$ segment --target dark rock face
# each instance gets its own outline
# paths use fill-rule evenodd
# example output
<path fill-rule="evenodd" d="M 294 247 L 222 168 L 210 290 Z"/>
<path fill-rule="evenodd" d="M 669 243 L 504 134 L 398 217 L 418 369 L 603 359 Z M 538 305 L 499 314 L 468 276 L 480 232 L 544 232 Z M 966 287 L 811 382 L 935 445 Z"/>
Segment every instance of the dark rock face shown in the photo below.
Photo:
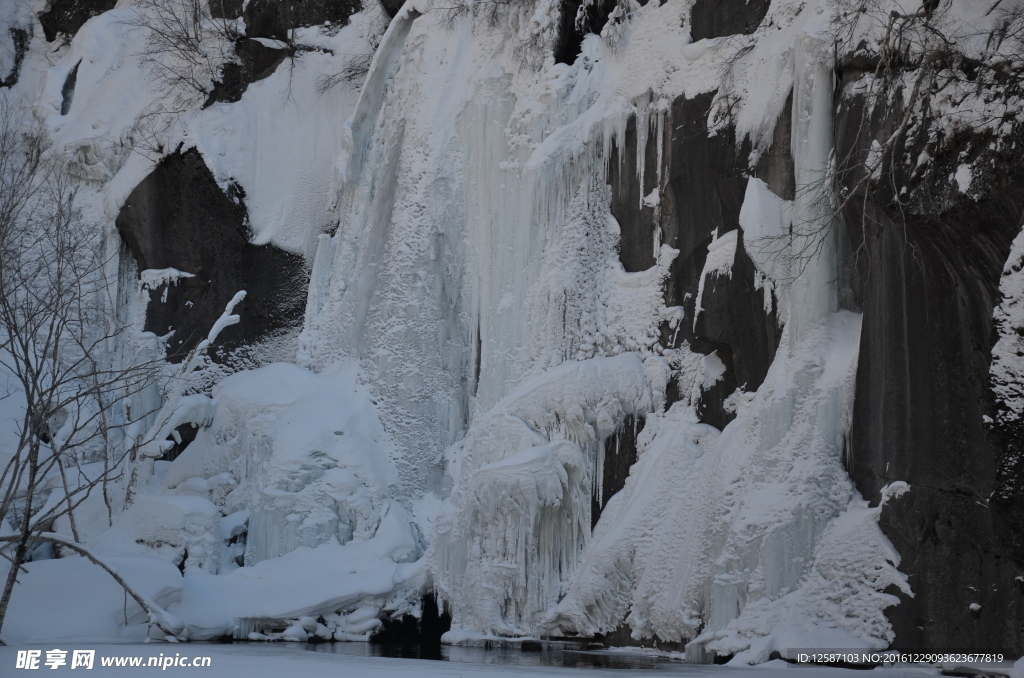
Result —
<path fill-rule="evenodd" d="M 270 76 L 289 54 L 288 50 L 270 48 L 255 40 L 243 38 L 235 42 L 235 51 L 241 63 L 230 62 L 224 66 L 221 79 L 210 93 L 205 103 L 204 108 L 216 102 L 231 103 L 239 101 L 249 85 Z"/>
<path fill-rule="evenodd" d="M 602 484 L 600 498 L 596 494 L 592 498 L 591 516 L 592 527 L 596 525 L 601 513 L 611 497 L 623 488 L 632 466 L 638 459 L 637 439 L 644 426 L 645 419 L 631 415 L 626 417 L 619 429 L 605 441 L 605 453 L 602 474 Z"/>
<path fill-rule="evenodd" d="M 244 0 L 209 0 L 209 8 L 211 16 L 216 19 L 233 19 L 241 16 L 243 11 L 244 4 Z"/>
<path fill-rule="evenodd" d="M 387 651 L 381 652 L 381 656 L 396 656 L 406 658 L 441 660 L 445 658 L 441 651 L 441 636 L 451 629 L 451 612 L 440 610 L 436 598 L 430 593 L 422 598 L 419 617 L 407 616 L 385 619 L 380 629 L 374 633 L 370 641 L 372 645 L 386 647 Z"/>
<path fill-rule="evenodd" d="M 617 4 L 617 0 L 595 0 L 585 8 L 581 24 L 577 26 L 577 18 L 582 4 L 582 0 L 562 0 L 558 39 L 554 51 L 555 60 L 559 63 L 572 64 L 579 54 L 583 38 L 590 33 L 600 33 Z"/>
<path fill-rule="evenodd" d="M 746 142 L 738 146 L 731 132 L 709 136 L 706 124 L 713 97 L 710 93 L 691 99 L 678 98 L 672 105 L 664 128 L 663 171 L 658 220 L 662 242 L 680 251 L 672 265 L 666 287 L 666 303 L 684 308 L 685 316 L 679 328 L 663 327 L 662 344 L 673 348 L 685 340 L 693 350 L 707 355 L 715 350 L 727 369 L 720 381 L 703 395 L 698 410 L 705 422 L 722 428 L 735 416 L 724 409 L 723 401 L 739 387 L 751 392 L 760 386 L 773 360 L 781 333 L 773 303 L 767 305 L 774 310 L 766 314 L 763 292 L 754 288 L 754 267 L 743 247 L 741 233 L 731 275 L 711 275 L 705 282 L 701 315 L 694 320 L 700 280 L 714 232 L 720 236 L 737 229 L 748 173 L 745 166 L 750 149 Z M 788 137 L 780 134 L 766 158 L 782 156 L 782 162 L 764 162 L 756 173 L 770 183 L 784 186 L 793 179 L 791 165 L 784 162 L 787 152 L 776 147 L 788 144 Z M 639 236 L 629 231 L 634 221 L 618 212 L 613 198 L 613 213 L 622 225 L 624 252 L 638 248 L 631 243 Z M 645 223 L 636 222 L 646 240 L 642 249 L 652 251 L 653 236 L 646 236 Z M 644 158 L 657 158 L 655 133 Z M 647 169 L 645 175 L 652 183 L 643 190 L 653 189 L 658 174 Z M 653 258 L 643 264 L 653 265 Z"/>
<path fill-rule="evenodd" d="M 161 336 L 174 331 L 167 348 L 170 359 L 178 360 L 204 338 L 236 291 L 247 290 L 247 298 L 234 309 L 241 317 L 240 322 L 223 330 L 212 356 L 222 360 L 230 351 L 301 323 L 308 279 L 304 258 L 269 245 L 251 245 L 246 210 L 239 190 L 224 194 L 198 152 L 193 149 L 168 156 L 130 195 L 115 222 L 137 262 L 139 270 L 174 268 L 194 275 L 168 287 L 153 290 L 147 311 L 146 330 Z"/>
<path fill-rule="evenodd" d="M 11 28 L 9 31 L 9 38 L 13 43 L 15 54 L 15 62 L 10 72 L 5 74 L 0 74 L 0 87 L 13 87 L 18 81 L 20 73 L 20 69 L 30 41 L 31 35 L 28 31 L 17 28 Z"/>
<path fill-rule="evenodd" d="M 346 25 L 350 16 L 361 9 L 361 0 L 251 0 L 244 9 L 243 14 L 247 28 L 247 34 L 251 37 L 260 37 L 287 40 L 291 29 L 308 26 L 320 25 L 329 22 L 337 27 Z M 236 8 L 235 3 L 228 2 L 232 9 Z"/>
<path fill-rule="evenodd" d="M 691 36 L 694 41 L 738 34 L 749 34 L 756 30 L 765 16 L 770 5 L 770 0 L 696 0 L 691 10 Z"/>
<path fill-rule="evenodd" d="M 747 181 L 746 159 L 751 151 L 747 142 L 738 146 L 731 132 L 709 136 L 706 123 L 713 98 L 710 93 L 691 99 L 679 98 L 672 104 L 659 139 L 654 123 L 646 136 L 642 187 L 639 182 L 636 118 L 628 122 L 622 151 L 614 147 L 609 167 L 609 183 L 612 189 L 611 211 L 620 225 L 620 260 L 627 271 L 646 270 L 655 264 L 654 243 L 658 240 L 678 250 L 666 286 L 666 304 L 684 307 L 685 316 L 679 327 L 662 327 L 662 344 L 672 348 L 687 342 L 692 349 L 705 355 L 715 351 L 727 368 L 722 378 L 703 395 L 697 411 L 704 421 L 722 429 L 735 415 L 724 408 L 724 401 L 740 387 L 749 392 L 759 388 L 773 360 L 781 334 L 773 299 L 766 314 L 763 291 L 754 288 L 754 267 L 739 239 L 731 276 L 711 274 L 705 284 L 701 315 L 694 321 L 697 294 L 709 244 L 716 230 L 719 236 L 736 229 Z M 777 131 L 773 145 L 763 157 L 754 173 L 790 199 L 794 189 L 787 127 Z M 661 201 L 657 209 L 642 204 L 642 198 L 658 188 Z M 662 145 L 662 168 L 658 168 L 658 145 Z M 670 393 L 670 401 L 679 400 L 679 393 Z"/>
<path fill-rule="evenodd" d="M 61 34 L 66 35 L 68 41 L 75 35 L 81 26 L 93 16 L 101 14 L 114 8 L 118 0 L 52 0 L 51 9 L 39 17 L 46 40 L 51 43 Z"/>
<path fill-rule="evenodd" d="M 625 148 L 622 152 L 614 145 L 609 163 L 608 182 L 612 189 L 611 212 L 620 225 L 619 258 L 626 271 L 635 272 L 646 270 L 655 265 L 656 261 L 654 250 L 655 232 L 660 227 L 653 208 L 642 204 L 642 199 L 658 186 L 657 147 L 661 142 L 652 131 L 648 136 L 645 148 L 644 186 L 640 185 L 638 178 L 637 130 L 636 117 L 631 117 L 627 123 L 623 144 Z"/>
<path fill-rule="evenodd" d="M 381 0 L 381 5 L 390 18 L 394 18 L 404 4 L 404 0 Z"/>
<path fill-rule="evenodd" d="M 73 100 L 78 71 L 82 62 L 78 62 L 69 73 L 62 88 L 62 94 L 61 115 L 67 115 L 70 111 Z"/>
<path fill-rule="evenodd" d="M 944 141 L 932 151 L 931 169 L 922 176 L 901 164 L 887 169 L 895 181 L 881 181 L 863 203 L 862 171 L 844 174 L 841 188 L 857 193 L 842 212 L 857 256 L 857 299 L 864 313 L 848 469 L 864 497 L 877 502 L 881 487 L 897 479 L 910 483 L 910 493 L 886 505 L 879 524 L 903 558 L 900 569 L 908 575 L 916 594 L 888 611 L 899 647 L 942 648 L 993 648 L 1019 654 L 1024 648 L 1021 626 L 1024 600 L 1014 578 L 1022 573 L 1020 482 L 1024 469 L 1004 461 L 1021 443 L 1020 431 L 990 429 L 982 419 L 997 414 L 989 385 L 990 352 L 995 340 L 991 310 L 999 302 L 999 277 L 1024 213 L 1024 173 L 1017 159 L 988 149 L 990 138 L 970 135 Z M 895 128 L 898 108 L 878 107 L 861 129 L 864 101 L 857 96 L 841 100 L 835 128 L 837 157 L 862 164 L 873 139 L 886 140 Z M 995 168 L 976 200 L 959 194 L 949 177 L 960 163 L 981 157 L 975 166 Z M 918 157 L 927 141 L 914 139 L 897 149 L 895 157 Z M 897 196 L 890 185 L 910 187 L 909 194 Z M 844 85 L 857 80 L 857 72 L 844 73 Z"/>

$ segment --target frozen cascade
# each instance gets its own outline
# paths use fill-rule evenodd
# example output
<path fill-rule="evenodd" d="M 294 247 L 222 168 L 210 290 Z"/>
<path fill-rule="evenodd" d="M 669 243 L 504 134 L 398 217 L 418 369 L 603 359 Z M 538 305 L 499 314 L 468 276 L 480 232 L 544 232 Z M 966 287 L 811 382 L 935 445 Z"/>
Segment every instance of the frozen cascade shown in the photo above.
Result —
<path fill-rule="evenodd" d="M 453 486 L 444 511 L 433 526 L 435 551 L 430 561 L 437 589 L 453 611 L 458 628 L 516 635 L 538 631 L 539 618 L 559 600 L 590 531 L 591 497 L 601 490 L 604 442 L 630 414 L 642 416 L 661 407 L 668 365 L 654 354 L 664 307 L 662 285 L 676 251 L 659 244 L 655 266 L 646 271 L 627 273 L 617 258 L 619 227 L 610 213 L 610 195 L 605 176 L 613 142 L 622 148 L 628 116 L 637 114 L 639 130 L 664 124 L 665 103 L 646 92 L 620 110 L 598 104 L 605 50 L 599 41 L 588 41 L 583 58 L 590 68 L 558 66 L 539 73 L 507 72 L 493 55 L 493 28 L 456 24 L 457 39 L 446 43 L 429 39 L 434 16 L 406 11 L 388 29 L 349 127 L 350 143 L 341 164 L 340 224 L 336 234 L 321 237 L 311 283 L 301 359 L 318 371 L 345 356 L 359 360 L 372 387 L 383 425 L 396 443 L 399 496 L 415 513 L 418 500 Z M 447 470 L 440 457 L 449 449 Z"/>
<path fill-rule="evenodd" d="M 609 191 L 603 176 L 614 138 L 620 142 L 631 107 L 613 116 L 594 102 L 600 71 L 570 74 L 564 65 L 539 74 L 508 73 L 492 55 L 494 35 L 476 35 L 466 22 L 454 26 L 458 39 L 446 42 L 429 39 L 436 18 L 409 9 L 392 22 L 378 51 L 352 121 L 347 154 L 341 161 L 340 225 L 334 236 L 322 236 L 314 264 L 300 359 L 315 370 L 346 356 L 360 360 L 373 387 L 385 427 L 395 439 L 402 497 L 412 502 L 442 487 L 442 452 L 464 435 L 474 415 L 486 412 L 520 383 L 564 362 L 629 351 L 650 351 L 657 343 L 662 310 L 661 286 L 676 251 L 662 245 L 652 270 L 627 274 L 617 260 L 618 225 L 609 213 Z M 649 94 L 644 96 L 643 127 L 658 114 Z M 590 42 L 591 59 L 598 62 L 602 46 Z M 421 70 L 430 67 L 434 80 L 425 80 Z"/>
<path fill-rule="evenodd" d="M 696 660 L 708 650 L 753 662 L 766 660 L 771 651 L 798 646 L 841 646 L 886 647 L 893 633 L 882 611 L 899 600 L 881 591 L 892 584 L 909 593 L 905 578 L 896 568 L 900 559 L 877 526 L 878 509 L 867 510 L 842 465 L 841 454 L 851 418 L 860 328 L 860 315 L 837 310 L 835 229 L 823 179 L 831 150 L 831 78 L 816 40 L 798 42 L 794 83 L 793 131 L 797 186 L 790 264 L 800 272 L 785 297 L 789 318 L 778 353 L 761 388 L 738 403 L 737 418 L 721 432 L 697 422 L 692 410 L 677 402 L 667 414 L 650 416 L 638 443 L 640 457 L 623 490 L 609 501 L 563 598 L 545 620 L 551 632 L 589 634 L 612 631 L 626 621 L 635 638 L 692 639 L 687 649 Z"/>
<path fill-rule="evenodd" d="M 436 526 L 432 558 L 436 589 L 453 610 L 453 630 L 448 639 L 457 641 L 462 631 L 507 635 L 538 634 L 543 615 L 560 599 L 590 533 L 592 494 L 601 486 L 604 442 L 629 415 L 644 415 L 661 407 L 668 375 L 667 364 L 654 356 L 645 362 L 635 353 L 612 357 L 565 363 L 517 389 L 472 424 L 466 438 L 451 451 L 451 468 L 456 484 Z"/>
<path fill-rule="evenodd" d="M 823 44 L 817 39 L 805 35 L 796 43 L 792 135 L 792 146 L 796 191 L 793 203 L 791 264 L 790 346 L 798 344 L 809 331 L 838 309 L 837 281 L 838 277 L 837 238 L 833 203 L 830 198 L 828 168 L 832 151 L 832 108 L 833 76 Z"/>

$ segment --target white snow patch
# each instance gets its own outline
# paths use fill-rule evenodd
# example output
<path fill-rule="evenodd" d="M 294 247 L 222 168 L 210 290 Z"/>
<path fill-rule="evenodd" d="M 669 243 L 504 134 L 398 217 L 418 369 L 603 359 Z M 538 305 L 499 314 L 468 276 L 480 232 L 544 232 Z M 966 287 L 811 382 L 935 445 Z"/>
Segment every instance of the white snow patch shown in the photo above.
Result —
<path fill-rule="evenodd" d="M 954 180 L 961 194 L 968 195 L 973 179 L 973 170 L 971 165 L 967 164 L 961 164 L 957 169 L 954 175 Z"/>
<path fill-rule="evenodd" d="M 788 307 L 781 295 L 790 270 L 790 230 L 792 222 L 792 201 L 783 200 L 772 192 L 764 181 L 751 177 L 747 183 L 744 199 L 739 216 L 739 223 L 742 230 L 744 248 L 756 268 L 754 284 L 756 289 L 762 289 L 764 293 L 764 305 L 766 313 L 771 313 L 774 298 L 778 297 L 778 310 L 783 311 Z M 782 312 L 778 319 L 781 324 L 785 322 Z"/>
<path fill-rule="evenodd" d="M 709 277 L 731 277 L 733 264 L 735 260 L 738 237 L 738 230 L 733 230 L 719 237 L 717 234 L 708 246 L 708 252 L 700 278 L 696 300 L 694 315 L 694 328 L 702 311 L 703 297 Z"/>
<path fill-rule="evenodd" d="M 993 313 L 998 338 L 992 350 L 990 373 L 994 391 L 999 401 L 1000 409 L 996 419 L 1005 423 L 1019 420 L 1024 413 L 1024 368 L 1019 357 L 1024 354 L 1024 230 L 1014 240 L 1000 280 L 1000 301 Z"/>

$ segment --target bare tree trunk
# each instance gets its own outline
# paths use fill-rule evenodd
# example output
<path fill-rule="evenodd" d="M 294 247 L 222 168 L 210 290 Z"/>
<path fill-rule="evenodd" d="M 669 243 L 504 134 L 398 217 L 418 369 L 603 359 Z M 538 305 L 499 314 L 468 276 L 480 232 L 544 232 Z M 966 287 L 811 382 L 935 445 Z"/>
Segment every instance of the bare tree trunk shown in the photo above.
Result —
<path fill-rule="evenodd" d="M 21 528 L 17 536 L 0 537 L 0 541 L 13 542 L 17 544 L 13 556 L 10 570 L 6 579 L 2 595 L 0 599 L 0 630 L 1 630 L 20 568 L 25 561 L 31 536 L 31 516 L 34 491 L 36 487 L 38 466 L 38 447 L 33 445 L 29 454 L 29 473 L 25 505 Z"/>
<path fill-rule="evenodd" d="M 67 504 L 67 509 L 66 513 L 69 519 L 70 527 L 74 541 L 81 542 L 77 528 L 76 520 L 74 514 L 74 507 L 72 501 L 72 496 L 68 484 L 65 465 L 63 459 L 59 459 L 57 464 Z"/>

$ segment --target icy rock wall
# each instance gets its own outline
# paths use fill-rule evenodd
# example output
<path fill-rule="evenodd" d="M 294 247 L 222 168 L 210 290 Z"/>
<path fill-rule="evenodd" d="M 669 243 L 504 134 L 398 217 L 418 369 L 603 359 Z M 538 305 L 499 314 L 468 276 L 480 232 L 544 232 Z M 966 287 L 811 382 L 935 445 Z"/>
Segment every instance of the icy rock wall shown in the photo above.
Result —
<path fill-rule="evenodd" d="M 782 282 L 792 266 L 799 272 L 778 290 L 787 322 L 778 353 L 758 391 L 732 397 L 737 418 L 721 432 L 699 421 L 680 401 L 665 414 L 649 417 L 639 442 L 640 454 L 623 491 L 609 501 L 563 598 L 545 620 L 555 632 L 591 635 L 615 631 L 624 620 L 636 640 L 653 636 L 664 641 L 693 640 L 688 649 L 695 660 L 710 652 L 757 663 L 788 647 L 821 644 L 885 647 L 894 637 L 883 611 L 899 600 L 882 591 L 891 584 L 909 594 L 905 577 L 896 569 L 901 559 L 878 528 L 879 510 L 867 511 L 842 465 L 842 455 L 851 423 L 860 326 L 858 314 L 837 311 L 838 228 L 823 182 L 832 147 L 832 84 L 818 41 L 806 39 L 796 44 L 792 130 L 797 199 L 792 207 L 769 191 L 763 182 L 751 177 L 740 219 L 758 274 Z M 713 242 L 704 269 L 722 270 L 720 244 Z M 835 534 L 859 533 L 859 542 L 844 543 Z M 791 217 L 795 237 L 782 239 Z M 703 360 L 706 384 L 711 354 Z"/>
<path fill-rule="evenodd" d="M 1021 229 L 1020 129 L 1000 114 L 981 114 L 996 130 L 977 120 L 983 101 L 953 97 L 941 90 L 921 100 L 913 116 L 916 127 L 892 152 L 900 161 L 880 167 L 883 178 L 865 200 L 863 171 L 845 174 L 839 187 L 853 195 L 842 211 L 852 247 L 858 251 L 855 268 L 857 301 L 864 319 L 847 468 L 864 497 L 874 502 L 888 483 L 903 479 L 912 491 L 885 504 L 879 522 L 903 558 L 900 568 L 915 582 L 928 582 L 888 611 L 898 641 L 908 647 L 1001 646 L 1018 653 L 1024 650 L 1020 627 L 1024 597 L 1015 577 L 1023 576 L 1022 519 L 1022 430 L 1012 416 L 1019 379 L 1009 361 L 1021 358 L 1011 351 L 1017 293 L 1013 269 L 1019 262 L 1012 246 Z M 850 53 L 840 59 L 842 79 L 835 117 L 836 158 L 862 163 L 895 132 L 907 110 L 871 101 L 873 77 L 853 65 L 857 58 Z M 1017 106 L 1011 92 L 988 90 L 992 106 Z M 978 8 L 953 2 L 943 21 L 955 21 Z M 949 89 L 962 87 L 963 75 L 954 70 Z M 905 102 L 913 88 L 910 81 L 899 90 Z M 982 63 L 993 57 L 981 52 Z"/>
<path fill-rule="evenodd" d="M 664 641 L 696 639 L 690 648 L 693 659 L 703 659 L 705 650 L 724 655 L 742 653 L 744 661 L 764 661 L 772 651 L 810 642 L 882 648 L 893 638 L 883 610 L 897 599 L 881 592 L 891 584 L 907 590 L 905 578 L 895 569 L 900 559 L 877 527 L 878 512 L 867 513 L 840 461 L 844 433 L 850 422 L 860 318 L 845 311 L 829 316 L 790 350 L 785 343 L 761 388 L 740 404 L 737 418 L 723 432 L 698 422 L 692 411 L 679 402 L 665 414 L 649 416 L 639 441 L 640 457 L 622 491 L 611 498 L 580 560 L 564 597 L 544 619 L 553 632 L 591 635 L 613 631 L 625 620 L 635 639 L 655 637 Z M 825 539 L 836 531 L 857 530 L 858 540 Z M 851 511 L 857 514 L 841 526 L 836 517 Z"/>
<path fill-rule="evenodd" d="M 503 635 L 612 631 L 625 621 L 637 636 L 682 640 L 704 633 L 694 647 L 725 653 L 750 649 L 750 660 L 781 643 L 759 612 L 793 591 L 804 591 L 795 609 L 811 610 L 825 594 L 839 598 L 812 629 L 836 624 L 864 598 L 875 612 L 864 625 L 843 629 L 842 638 L 877 648 L 889 641 L 882 609 L 895 600 L 876 594 L 888 584 L 901 584 L 896 557 L 868 514 L 863 528 L 873 535 L 865 556 L 848 562 L 875 562 L 887 574 L 846 594 L 843 582 L 826 577 L 815 598 L 812 565 L 828 525 L 858 500 L 840 461 L 851 410 L 859 318 L 837 313 L 837 250 L 831 207 L 823 189 L 832 144 L 829 58 L 816 38 L 828 15 L 819 7 L 777 3 L 785 33 L 766 32 L 766 48 L 752 57 L 753 70 L 771 62 L 770 81 L 780 86 L 767 113 L 751 108 L 760 87 L 748 74 L 743 132 L 769 153 L 771 133 L 781 111 L 792 111 L 796 197 L 791 208 L 754 185 L 751 230 L 786 241 L 785 260 L 800 268 L 793 290 L 775 268 L 747 260 L 787 319 L 783 350 L 755 395 L 736 391 L 736 419 L 719 442 L 679 411 L 660 438 L 668 451 L 685 439 L 707 437 L 709 473 L 744 479 L 735 494 L 684 461 L 645 452 L 635 470 L 659 457 L 665 465 L 650 468 L 647 485 L 631 477 L 623 494 L 639 496 L 670 476 L 676 479 L 686 501 L 671 526 L 649 513 L 612 510 L 616 497 L 589 536 L 590 502 L 600 484 L 602 442 L 626 416 L 657 412 L 659 383 L 642 368 L 639 357 L 619 377 L 592 374 L 610 368 L 607 356 L 637 350 L 649 364 L 673 364 L 683 377 L 713 384 L 727 367 L 713 355 L 702 359 L 681 344 L 661 363 L 659 323 L 690 324 L 701 317 L 665 307 L 662 287 L 677 251 L 664 245 L 658 216 L 679 202 L 661 202 L 671 179 L 662 158 L 672 97 L 697 96 L 717 85 L 706 73 L 732 53 L 681 37 L 671 59 L 683 64 L 655 87 L 630 91 L 638 55 L 620 35 L 588 40 L 574 65 L 524 69 L 514 39 L 490 31 L 484 22 L 457 21 L 449 42 L 429 37 L 434 17 L 407 7 L 388 28 L 347 131 L 347 152 L 338 165 L 342 182 L 337 233 L 322 237 L 314 267 L 300 358 L 320 370 L 341 355 L 361 360 L 374 387 L 385 426 L 397 442 L 399 479 L 408 500 L 442 490 L 440 450 L 448 449 L 448 473 L 454 486 L 434 527 L 431 561 L 436 587 L 451 609 L 458 630 Z M 616 155 L 620 163 L 631 119 L 641 189 L 635 209 L 651 209 L 646 251 L 628 273 L 617 260 L 620 227 L 610 214 L 606 178 Z M 688 3 L 638 10 L 633 49 L 673 43 L 660 13 L 689 11 Z M 708 287 L 724 280 L 741 251 L 740 233 L 722 230 Z M 645 520 L 664 527 L 665 539 L 649 551 L 633 543 Z M 650 393 L 622 387 L 641 379 Z"/>

